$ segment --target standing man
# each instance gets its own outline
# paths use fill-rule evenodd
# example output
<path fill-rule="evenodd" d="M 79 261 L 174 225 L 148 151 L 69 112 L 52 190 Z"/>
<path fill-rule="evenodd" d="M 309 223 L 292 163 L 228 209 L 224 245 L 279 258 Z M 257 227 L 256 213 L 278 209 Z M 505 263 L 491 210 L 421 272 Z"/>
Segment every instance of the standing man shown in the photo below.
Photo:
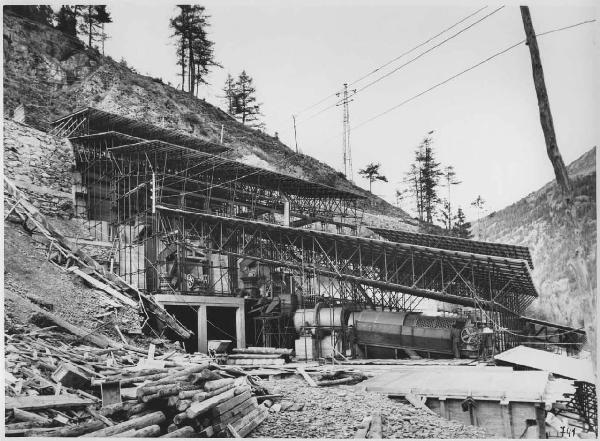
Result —
<path fill-rule="evenodd" d="M 455 359 L 459 359 L 460 357 L 459 343 L 460 343 L 461 328 L 460 327 L 459 322 L 455 322 L 451 330 L 451 337 L 453 354 Z"/>

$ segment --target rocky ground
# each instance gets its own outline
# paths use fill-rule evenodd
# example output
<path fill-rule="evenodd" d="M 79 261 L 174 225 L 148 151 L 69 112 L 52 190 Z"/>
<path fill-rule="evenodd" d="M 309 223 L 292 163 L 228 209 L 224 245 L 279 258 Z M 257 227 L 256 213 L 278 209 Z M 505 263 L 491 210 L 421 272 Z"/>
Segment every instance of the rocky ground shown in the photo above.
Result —
<path fill-rule="evenodd" d="M 483 430 L 472 426 L 467 426 L 432 415 L 381 394 L 361 391 L 354 386 L 310 387 L 300 378 L 288 378 L 263 382 L 272 393 L 280 393 L 284 396 L 281 411 L 277 413 L 270 413 L 268 418 L 248 437 L 289 438 L 353 438 L 360 422 L 374 411 L 380 411 L 382 416 L 384 438 L 486 438 L 490 436 Z M 288 405 L 297 404 L 285 410 Z"/>

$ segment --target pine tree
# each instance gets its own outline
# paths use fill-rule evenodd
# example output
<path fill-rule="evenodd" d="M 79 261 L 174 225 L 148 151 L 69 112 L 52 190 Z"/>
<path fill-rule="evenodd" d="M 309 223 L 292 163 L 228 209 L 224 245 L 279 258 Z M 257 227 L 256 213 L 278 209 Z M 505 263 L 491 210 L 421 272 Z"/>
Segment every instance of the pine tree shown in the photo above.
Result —
<path fill-rule="evenodd" d="M 236 99 L 235 94 L 235 82 L 233 77 L 228 73 L 223 90 L 224 94 L 223 98 L 226 100 L 226 107 L 227 105 L 226 111 L 231 115 L 235 115 L 235 103 Z"/>
<path fill-rule="evenodd" d="M 440 163 L 435 160 L 435 155 L 432 144 L 433 142 L 431 136 L 426 136 L 422 142 L 417 153 L 417 160 L 420 165 L 420 190 L 422 209 L 425 216 L 425 222 L 433 224 L 433 216 L 435 212 L 436 206 L 439 202 L 437 190 L 442 173 L 440 169 Z"/>
<path fill-rule="evenodd" d="M 359 170 L 359 174 L 369 180 L 369 191 L 371 192 L 372 188 L 372 184 L 375 180 L 379 180 L 384 182 L 388 182 L 386 177 L 380 173 L 381 164 L 370 163 L 363 169 Z"/>
<path fill-rule="evenodd" d="M 179 14 L 170 19 L 170 26 L 174 32 L 172 36 L 177 38 L 177 64 L 181 66 L 182 86 L 182 90 L 185 90 L 186 81 L 188 92 L 193 95 L 197 95 L 198 86 L 201 84 L 206 84 L 206 76 L 209 72 L 210 66 L 219 66 L 214 59 L 214 43 L 208 39 L 206 30 L 209 25 L 208 18 L 211 18 L 205 14 L 205 7 L 198 5 L 178 5 L 179 10 Z"/>
<path fill-rule="evenodd" d="M 451 202 L 451 186 L 456 185 L 462 183 L 456 179 L 456 173 L 453 166 L 448 166 L 444 168 L 442 175 L 444 183 L 447 189 L 448 196 L 443 205 L 442 211 L 446 211 L 444 216 L 448 222 L 446 227 L 449 231 L 452 227 L 452 222 L 454 219 Z"/>
<path fill-rule="evenodd" d="M 80 33 L 86 36 L 88 41 L 88 47 L 92 48 L 95 41 L 98 40 L 102 42 L 107 38 L 103 31 L 105 23 L 111 23 L 112 19 L 106 5 L 87 5 L 82 7 L 81 12 L 77 13 L 80 17 L 78 29 Z"/>
<path fill-rule="evenodd" d="M 468 222 L 466 222 L 466 218 L 462 208 L 459 207 L 457 211 L 456 221 L 452 229 L 454 235 L 461 238 L 470 239 L 473 237 L 471 233 L 471 224 Z"/>
<path fill-rule="evenodd" d="M 478 237 L 481 238 L 481 215 L 484 208 L 486 201 L 480 196 L 482 195 L 478 195 L 476 199 L 471 203 L 471 206 L 475 207 L 477 210 L 478 214 L 478 218 L 477 229 Z"/>
<path fill-rule="evenodd" d="M 260 129 L 264 128 L 264 123 L 259 121 L 260 111 L 260 105 L 257 101 L 255 94 L 256 94 L 256 90 L 253 84 L 253 80 L 245 71 L 242 71 L 234 85 L 234 96 L 233 113 L 243 124 L 251 127 Z"/>
<path fill-rule="evenodd" d="M 405 173 L 405 180 L 403 181 L 407 186 L 407 190 L 413 197 L 415 201 L 415 207 L 418 219 L 422 221 L 423 219 L 421 182 L 420 175 L 420 168 L 415 161 L 415 163 L 411 164 L 409 171 Z"/>
<path fill-rule="evenodd" d="M 452 227 L 453 221 L 457 219 L 457 215 L 454 215 L 451 209 L 450 202 L 444 198 L 441 202 L 441 207 L 439 211 L 439 219 L 443 226 L 446 230 L 451 231 Z"/>
<path fill-rule="evenodd" d="M 79 6 L 74 6 L 62 5 L 58 12 L 55 16 L 56 24 L 56 29 L 57 29 L 69 35 L 76 37 L 77 35 L 77 22 L 78 12 Z"/>

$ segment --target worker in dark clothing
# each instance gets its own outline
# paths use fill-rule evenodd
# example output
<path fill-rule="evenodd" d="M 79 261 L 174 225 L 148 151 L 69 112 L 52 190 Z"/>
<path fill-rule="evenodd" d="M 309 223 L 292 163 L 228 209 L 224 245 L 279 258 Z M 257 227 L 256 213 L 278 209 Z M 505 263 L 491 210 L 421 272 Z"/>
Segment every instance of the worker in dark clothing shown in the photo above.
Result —
<path fill-rule="evenodd" d="M 459 347 L 461 331 L 460 326 L 458 322 L 456 322 L 453 326 L 451 330 L 451 335 L 452 347 L 454 358 L 460 358 L 460 352 Z"/>

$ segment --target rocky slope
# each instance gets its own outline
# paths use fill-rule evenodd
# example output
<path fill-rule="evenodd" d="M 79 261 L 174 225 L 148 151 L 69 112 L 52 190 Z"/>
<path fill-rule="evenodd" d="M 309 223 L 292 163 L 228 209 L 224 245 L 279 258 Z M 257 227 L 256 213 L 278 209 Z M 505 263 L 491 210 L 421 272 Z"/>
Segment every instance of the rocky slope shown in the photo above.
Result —
<path fill-rule="evenodd" d="M 568 227 L 561 205 L 562 195 L 555 181 L 551 182 L 517 202 L 497 212 L 493 213 L 474 226 L 473 232 L 481 228 L 481 235 L 487 241 L 508 243 L 528 246 L 531 251 L 534 265 L 533 280 L 541 297 L 532 305 L 531 314 L 540 318 L 577 327 L 595 325 L 595 307 L 592 302 L 596 295 L 596 149 L 594 148 L 568 166 L 569 173 L 574 187 L 576 217 L 581 231 L 582 241 L 578 241 L 572 228 Z M 583 246 L 578 246 L 577 242 L 582 242 Z"/>
<path fill-rule="evenodd" d="M 276 170 L 340 188 L 351 189 L 367 196 L 365 209 L 373 213 L 390 215 L 396 227 L 414 229 L 416 225 L 406 213 L 368 192 L 353 185 L 332 168 L 312 157 L 294 152 L 276 138 L 246 127 L 218 108 L 165 84 L 161 80 L 137 74 L 126 66 L 85 47 L 81 42 L 48 26 L 6 13 L 4 19 L 4 114 L 9 117 L 19 104 L 23 104 L 26 110 L 27 123 L 39 129 L 47 129 L 49 121 L 82 107 L 89 106 L 143 120 L 172 129 L 179 130 L 198 137 L 218 142 L 222 125 L 224 129 L 224 143 L 234 149 L 232 156 L 247 163 Z"/>

